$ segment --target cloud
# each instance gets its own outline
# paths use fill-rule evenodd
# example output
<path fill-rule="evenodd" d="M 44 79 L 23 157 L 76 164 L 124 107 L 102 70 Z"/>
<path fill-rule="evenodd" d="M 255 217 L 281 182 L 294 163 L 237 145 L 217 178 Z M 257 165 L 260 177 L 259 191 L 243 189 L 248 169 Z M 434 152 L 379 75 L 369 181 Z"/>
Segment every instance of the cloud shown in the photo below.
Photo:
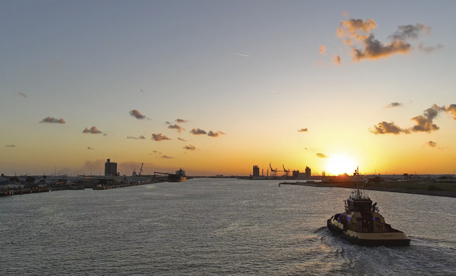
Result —
<path fill-rule="evenodd" d="M 428 26 L 424 25 L 420 23 L 415 24 L 417 25 L 406 25 L 398 26 L 398 30 L 392 35 L 390 37 L 394 39 L 404 40 L 409 39 L 418 39 L 420 33 L 430 34 L 431 28 Z"/>
<path fill-rule="evenodd" d="M 177 133 L 181 133 L 181 131 L 186 130 L 180 126 L 176 124 L 173 125 L 169 125 L 168 128 L 171 129 L 175 129 L 179 132 Z"/>
<path fill-rule="evenodd" d="M 438 44 L 435 46 L 430 46 L 426 47 L 422 44 L 424 43 L 420 43 L 418 46 L 418 50 L 419 50 L 426 53 L 432 53 L 434 51 L 439 50 L 443 48 L 443 45 L 439 44 Z"/>
<path fill-rule="evenodd" d="M 185 141 L 188 141 L 182 138 L 178 137 L 177 139 L 181 141 L 187 142 Z"/>
<path fill-rule="evenodd" d="M 162 153 L 156 150 L 153 150 L 152 153 L 155 154 L 161 155 Z M 150 153 L 150 155 L 151 155 L 151 154 Z"/>
<path fill-rule="evenodd" d="M 175 158 L 170 156 L 164 155 L 163 155 L 159 158 L 168 159 L 173 159 Z"/>
<path fill-rule="evenodd" d="M 188 122 L 188 120 L 180 119 L 178 119 L 174 120 L 178 123 L 184 123 Z"/>
<path fill-rule="evenodd" d="M 184 149 L 188 150 L 192 150 L 193 151 L 197 149 L 192 145 L 187 145 L 183 147 Z"/>
<path fill-rule="evenodd" d="M 129 111 L 130 115 L 136 118 L 137 119 L 141 120 L 146 118 L 146 116 L 141 114 L 138 110 L 133 110 Z"/>
<path fill-rule="evenodd" d="M 61 119 L 63 118 L 57 119 L 49 116 L 40 121 L 40 123 L 53 123 L 64 124 L 66 123 L 64 119 Z"/>
<path fill-rule="evenodd" d="M 369 32 L 377 27 L 377 25 L 374 20 L 368 18 L 366 22 L 361 19 L 351 19 L 346 21 L 342 21 L 337 29 L 337 33 L 340 39 L 346 37 L 351 38 L 356 40 L 354 41 L 361 41 L 365 40 L 367 36 L 364 34 Z M 347 43 L 351 43 L 351 41 L 346 41 Z"/>
<path fill-rule="evenodd" d="M 87 134 L 87 133 L 92 134 L 99 134 L 103 133 L 99 130 L 98 130 L 96 126 L 92 126 L 89 130 L 87 127 L 82 131 L 82 133 Z"/>
<path fill-rule="evenodd" d="M 320 158 L 327 158 L 329 157 L 321 153 L 317 153 L 316 156 Z"/>
<path fill-rule="evenodd" d="M 12 147 L 12 148 L 17 146 L 12 144 L 11 145 L 7 145 L 4 147 Z"/>
<path fill-rule="evenodd" d="M 446 109 L 446 113 L 447 113 L 451 116 L 452 116 L 455 121 L 456 119 L 456 104 L 453 104 L 449 105 L 449 106 L 444 109 Z"/>
<path fill-rule="evenodd" d="M 381 121 L 383 122 L 378 123 L 378 126 L 374 126 L 374 130 L 373 131 L 371 130 L 372 133 L 377 134 L 390 134 L 388 133 L 397 134 L 395 135 L 402 133 L 410 133 L 408 130 L 404 129 L 401 128 L 393 123 L 394 122 L 389 123 L 385 121 Z"/>
<path fill-rule="evenodd" d="M 427 145 L 431 147 L 436 147 L 437 145 L 437 143 L 432 141 L 430 141 L 426 142 Z"/>
<path fill-rule="evenodd" d="M 126 138 L 128 139 L 146 139 L 146 137 L 142 135 L 138 137 L 136 137 L 130 136 Z"/>
<path fill-rule="evenodd" d="M 341 57 L 338 55 L 334 55 L 332 60 L 334 64 L 338 65 L 339 67 L 341 64 Z"/>
<path fill-rule="evenodd" d="M 249 57 L 251 56 L 247 54 L 235 53 L 231 53 L 234 55 L 245 57 Z"/>
<path fill-rule="evenodd" d="M 387 133 L 398 134 L 403 133 L 408 134 L 412 132 L 430 132 L 434 131 L 439 130 L 439 127 L 432 121 L 437 117 L 440 112 L 444 112 L 451 113 L 456 111 L 452 111 L 456 108 L 456 105 L 451 105 L 447 107 L 444 106 L 440 107 L 435 104 L 433 106 L 423 111 L 423 115 L 419 115 L 412 118 L 411 120 L 415 122 L 414 126 L 408 129 L 403 129 L 393 123 L 388 123 L 384 121 L 379 123 L 378 122 L 378 126 L 374 126 L 374 130 L 371 130 L 372 133 L 377 134 L 389 134 Z"/>
<path fill-rule="evenodd" d="M 152 138 L 151 139 L 155 141 L 171 140 L 171 139 L 160 133 L 158 134 L 152 134 Z"/>
<path fill-rule="evenodd" d="M 342 21 L 337 30 L 338 37 L 344 40 L 344 44 L 349 45 L 353 59 L 353 61 L 370 60 L 374 60 L 382 58 L 386 58 L 396 54 L 409 54 L 412 50 L 412 46 L 406 41 L 411 39 L 414 40 L 418 39 L 421 34 L 430 34 L 430 27 L 420 23 L 413 25 L 398 26 L 398 30 L 388 37 L 393 41 L 387 43 L 383 43 L 376 39 L 374 35 L 370 32 L 375 29 L 377 25 L 374 20 L 370 19 L 364 21 L 360 19 L 351 19 L 346 21 Z M 424 51 L 430 52 L 442 47 L 439 43 L 439 46 L 433 47 L 427 47 L 421 46 L 421 50 Z"/>
<path fill-rule="evenodd" d="M 440 107 L 435 104 L 430 108 L 426 109 L 423 116 L 421 115 L 415 117 L 410 120 L 415 121 L 416 125 L 409 129 L 413 132 L 429 132 L 434 131 L 439 129 L 438 125 L 433 124 L 433 119 L 436 118 L 441 111 L 446 111 L 445 107 Z"/>
<path fill-rule="evenodd" d="M 224 135 L 225 133 L 221 131 L 212 132 L 214 131 L 209 131 L 207 135 L 211 137 L 218 137 L 220 135 Z"/>
<path fill-rule="evenodd" d="M 19 95 L 25 98 L 27 98 L 27 95 L 21 92 L 17 92 Z"/>
<path fill-rule="evenodd" d="M 91 147 L 87 147 L 88 150 L 93 150 L 95 149 Z"/>
<path fill-rule="evenodd" d="M 326 46 L 322 45 L 321 45 L 319 49 L 319 53 L 326 56 Z"/>
<path fill-rule="evenodd" d="M 299 132 L 308 132 L 308 129 L 306 128 L 302 128 L 297 131 Z"/>
<path fill-rule="evenodd" d="M 389 104 L 384 107 L 385 108 L 391 108 L 398 107 L 402 106 L 402 103 L 394 102 L 393 102 Z"/>
<path fill-rule="evenodd" d="M 344 17 L 348 17 L 349 16 L 348 13 L 349 12 L 343 11 L 342 10 L 342 14 Z"/>
<path fill-rule="evenodd" d="M 199 129 L 193 129 L 189 132 L 195 135 L 202 135 L 207 134 L 207 132 L 198 128 Z"/>

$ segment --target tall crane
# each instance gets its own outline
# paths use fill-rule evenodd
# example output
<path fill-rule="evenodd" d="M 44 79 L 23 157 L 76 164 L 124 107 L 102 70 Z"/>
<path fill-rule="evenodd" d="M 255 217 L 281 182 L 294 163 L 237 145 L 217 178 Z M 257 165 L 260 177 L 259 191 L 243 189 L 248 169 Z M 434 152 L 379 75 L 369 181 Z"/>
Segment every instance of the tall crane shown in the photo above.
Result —
<path fill-rule="evenodd" d="M 142 163 L 141 166 L 138 176 L 141 176 L 143 169 L 143 164 L 145 163 Z"/>
<path fill-rule="evenodd" d="M 285 165 L 282 165 L 283 167 L 284 172 L 288 178 L 288 175 L 290 171 L 291 170 L 286 170 L 284 166 Z"/>
<path fill-rule="evenodd" d="M 274 170 L 271 165 L 271 164 L 270 162 L 269 166 L 271 170 L 271 175 L 274 176 L 276 175 L 277 171 L 277 169 Z"/>

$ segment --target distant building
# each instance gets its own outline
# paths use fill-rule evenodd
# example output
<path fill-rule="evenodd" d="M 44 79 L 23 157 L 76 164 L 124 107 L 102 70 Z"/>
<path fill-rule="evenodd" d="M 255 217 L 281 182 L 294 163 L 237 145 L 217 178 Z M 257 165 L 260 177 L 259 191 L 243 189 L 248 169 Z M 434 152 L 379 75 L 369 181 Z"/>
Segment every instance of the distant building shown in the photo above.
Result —
<path fill-rule="evenodd" d="M 311 170 L 307 165 L 305 171 L 306 177 L 311 177 Z"/>
<path fill-rule="evenodd" d="M 107 159 L 107 162 L 105 164 L 105 176 L 116 176 L 117 174 L 117 163 L 113 162 L 110 162 L 110 159 Z"/>
<path fill-rule="evenodd" d="M 253 168 L 253 176 L 256 177 L 260 176 L 259 172 L 259 168 L 258 165 L 254 165 Z"/>

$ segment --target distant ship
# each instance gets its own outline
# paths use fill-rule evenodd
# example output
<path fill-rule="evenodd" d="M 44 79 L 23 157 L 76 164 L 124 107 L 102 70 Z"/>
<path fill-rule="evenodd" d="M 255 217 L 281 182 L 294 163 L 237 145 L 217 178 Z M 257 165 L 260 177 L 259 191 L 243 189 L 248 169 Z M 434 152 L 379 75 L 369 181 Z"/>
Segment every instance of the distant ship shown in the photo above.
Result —
<path fill-rule="evenodd" d="M 372 204 L 372 200 L 367 196 L 364 195 L 362 190 L 357 187 L 345 202 L 345 212 L 336 214 L 327 220 L 327 226 L 331 232 L 339 235 L 350 242 L 360 245 L 373 246 L 410 246 L 410 240 L 405 233 L 399 230 L 392 228 L 389 224 L 385 223 L 383 216 L 379 214 L 379 210 L 376 206 L 377 203 Z M 353 176 L 359 180 L 358 168 Z"/>
<path fill-rule="evenodd" d="M 185 182 L 187 178 L 184 170 L 180 169 L 177 172 L 176 170 L 174 174 L 168 174 L 168 181 L 171 182 Z"/>

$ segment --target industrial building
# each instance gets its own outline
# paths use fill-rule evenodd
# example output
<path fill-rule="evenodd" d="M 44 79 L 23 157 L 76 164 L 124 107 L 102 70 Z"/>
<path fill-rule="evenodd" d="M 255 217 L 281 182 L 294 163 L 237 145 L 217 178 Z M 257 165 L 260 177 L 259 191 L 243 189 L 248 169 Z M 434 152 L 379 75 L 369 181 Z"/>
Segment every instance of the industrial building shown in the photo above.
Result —
<path fill-rule="evenodd" d="M 116 176 L 118 175 L 117 170 L 117 163 L 113 162 L 110 162 L 110 159 L 107 159 L 107 162 L 105 164 L 105 176 Z"/>

